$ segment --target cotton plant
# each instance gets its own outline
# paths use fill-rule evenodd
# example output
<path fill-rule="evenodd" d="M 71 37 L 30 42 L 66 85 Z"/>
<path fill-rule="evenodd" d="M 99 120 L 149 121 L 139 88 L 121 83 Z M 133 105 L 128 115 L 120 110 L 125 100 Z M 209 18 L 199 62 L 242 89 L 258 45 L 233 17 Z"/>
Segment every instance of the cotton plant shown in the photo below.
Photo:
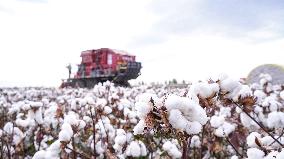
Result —
<path fill-rule="evenodd" d="M 272 78 L 268 75 L 261 75 L 260 82 L 250 85 L 246 85 L 245 81 L 240 82 L 225 75 L 214 79 L 193 83 L 184 88 L 171 88 L 164 86 L 140 85 L 130 88 L 116 87 L 110 82 L 98 84 L 92 89 L 75 89 L 69 88 L 65 89 L 47 88 L 5 88 L 0 90 L 0 112 L 3 116 L 0 121 L 0 147 L 3 151 L 3 158 L 19 158 L 23 157 L 30 158 L 58 158 L 62 157 L 77 158 L 129 158 L 133 157 L 142 158 L 160 158 L 164 157 L 173 158 L 237 158 L 283 158 L 283 105 L 284 101 L 283 96 L 284 86 L 271 84 Z"/>

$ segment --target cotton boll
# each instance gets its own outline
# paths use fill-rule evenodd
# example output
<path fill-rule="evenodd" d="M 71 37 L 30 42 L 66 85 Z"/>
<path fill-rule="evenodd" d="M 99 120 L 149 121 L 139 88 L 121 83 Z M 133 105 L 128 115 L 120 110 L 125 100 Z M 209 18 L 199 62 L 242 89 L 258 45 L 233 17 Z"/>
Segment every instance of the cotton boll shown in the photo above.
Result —
<path fill-rule="evenodd" d="M 170 111 L 169 119 L 169 123 L 173 126 L 173 128 L 184 130 L 187 126 L 188 125 L 188 121 L 182 114 L 179 110 L 175 109 L 174 109 Z"/>
<path fill-rule="evenodd" d="M 221 107 L 220 110 L 219 115 L 222 116 L 227 117 L 231 117 L 231 108 L 229 107 Z"/>
<path fill-rule="evenodd" d="M 59 141 L 63 141 L 68 142 L 70 141 L 72 136 L 70 132 L 63 130 L 59 132 Z"/>
<path fill-rule="evenodd" d="M 41 151 L 37 151 L 34 155 L 32 159 L 46 159 L 46 151 L 44 150 L 39 150 Z"/>
<path fill-rule="evenodd" d="M 83 129 L 86 125 L 85 121 L 81 120 L 79 120 L 79 124 L 78 127 L 79 129 Z"/>
<path fill-rule="evenodd" d="M 6 133 L 11 134 L 13 133 L 13 124 L 11 122 L 7 122 L 4 127 L 3 129 Z"/>
<path fill-rule="evenodd" d="M 41 102 L 30 102 L 30 106 L 33 108 L 38 108 L 43 106 L 43 103 Z"/>
<path fill-rule="evenodd" d="M 202 126 L 199 122 L 195 121 L 193 122 L 189 122 L 189 123 L 186 128 L 186 132 L 189 134 L 199 134 L 197 133 L 201 132 Z"/>
<path fill-rule="evenodd" d="M 231 124 L 227 122 L 223 122 L 225 123 L 223 124 L 215 130 L 214 134 L 219 137 L 223 137 L 227 136 L 232 132 L 235 130 L 235 125 Z"/>
<path fill-rule="evenodd" d="M 18 112 L 20 112 L 20 105 L 18 104 L 13 104 L 11 108 L 9 108 L 8 114 L 12 114 Z"/>
<path fill-rule="evenodd" d="M 49 103 L 49 99 L 48 98 L 44 98 L 40 101 L 42 101 L 43 105 L 48 105 Z"/>
<path fill-rule="evenodd" d="M 263 108 L 257 105 L 256 105 L 254 109 L 254 112 L 258 114 L 263 112 Z"/>
<path fill-rule="evenodd" d="M 256 148 L 251 148 L 247 150 L 247 153 L 248 159 L 259 159 L 264 158 L 265 154 L 264 152 Z"/>
<path fill-rule="evenodd" d="M 267 146 L 271 145 L 274 141 L 274 139 L 273 138 L 269 136 L 266 136 L 260 139 L 261 143 L 265 146 Z M 277 145 L 279 144 L 277 143 L 276 143 Z M 272 144 L 272 146 L 273 146 L 273 145 Z"/>
<path fill-rule="evenodd" d="M 141 157 L 142 156 L 146 156 L 147 154 L 147 150 L 145 145 L 142 141 L 138 141 L 138 142 L 140 146 Z"/>
<path fill-rule="evenodd" d="M 78 123 L 78 121 L 76 115 L 74 113 L 70 113 L 64 117 L 64 123 L 69 123 L 71 125 L 77 125 Z"/>
<path fill-rule="evenodd" d="M 29 118 L 28 118 L 24 120 L 20 119 L 16 119 L 15 123 L 17 124 L 15 125 L 25 128 L 29 126 L 31 121 L 30 120 Z"/>
<path fill-rule="evenodd" d="M 23 139 L 25 136 L 23 132 L 17 127 L 14 127 L 13 133 L 14 133 L 13 139 L 13 143 L 14 145 L 18 145 Z"/>
<path fill-rule="evenodd" d="M 201 144 L 199 137 L 200 136 L 194 135 L 191 139 L 190 147 L 194 147 L 198 148 L 202 145 Z"/>
<path fill-rule="evenodd" d="M 137 112 L 137 116 L 141 119 L 145 118 L 146 116 L 153 108 L 150 104 L 143 102 L 136 102 L 135 104 L 135 108 Z"/>
<path fill-rule="evenodd" d="M 132 107 L 133 103 L 132 105 L 132 101 L 131 103 L 128 99 L 122 98 L 124 99 L 120 99 L 120 101 L 118 105 L 120 111 L 121 110 L 124 108 L 128 108 Z"/>
<path fill-rule="evenodd" d="M 249 116 L 248 116 L 244 113 L 240 113 L 240 117 L 242 125 L 246 127 L 247 128 L 259 128 L 259 126 L 252 120 L 251 120 Z"/>
<path fill-rule="evenodd" d="M 182 156 L 182 154 L 178 149 L 175 144 L 174 144 L 169 141 L 168 141 L 164 143 L 162 149 L 163 147 L 163 150 L 167 151 L 168 154 L 173 158 L 181 158 Z"/>
<path fill-rule="evenodd" d="M 239 158 L 235 155 L 230 158 L 231 159 L 237 159 Z"/>
<path fill-rule="evenodd" d="M 201 130 L 202 125 L 206 124 L 208 118 L 204 109 L 197 103 L 190 99 L 186 97 L 180 97 L 176 95 L 170 95 L 167 99 L 165 103 L 165 105 L 169 113 L 169 121 L 172 126 L 177 129 L 185 130 L 190 134 L 195 134 L 200 132 Z"/>
<path fill-rule="evenodd" d="M 23 108 L 21 109 L 25 111 L 30 109 L 31 109 L 31 108 L 30 104 L 25 104 L 20 108 Z"/>
<path fill-rule="evenodd" d="M 73 134 L 73 130 L 70 124 L 68 123 L 63 123 L 61 127 L 61 130 L 67 131 L 72 137 Z"/>
<path fill-rule="evenodd" d="M 35 121 L 39 124 L 43 124 L 42 110 L 40 107 L 35 113 Z"/>
<path fill-rule="evenodd" d="M 268 114 L 267 122 L 267 126 L 270 128 L 282 128 L 284 125 L 284 123 L 280 120 L 284 118 L 284 113 L 280 112 L 272 112 Z"/>
<path fill-rule="evenodd" d="M 117 136 L 115 138 L 115 144 L 121 145 L 125 144 L 126 140 L 126 134 L 124 130 L 122 129 L 118 129 L 117 132 Z"/>
<path fill-rule="evenodd" d="M 277 111 L 278 109 L 281 105 L 280 103 L 274 100 L 275 101 L 271 101 L 270 103 L 270 107 L 269 107 L 271 111 Z"/>
<path fill-rule="evenodd" d="M 215 93 L 218 93 L 219 89 L 219 85 L 217 83 L 213 83 L 211 84 L 203 82 L 200 82 L 195 84 L 190 87 L 190 92 L 192 92 L 196 97 L 198 94 L 201 98 L 205 98 L 204 99 L 209 97 Z"/>
<path fill-rule="evenodd" d="M 45 157 L 51 158 L 55 158 L 59 157 L 59 152 L 60 154 L 61 150 L 60 146 L 61 144 L 59 140 L 56 140 L 56 141 L 52 143 L 49 147 L 48 149 L 47 147 L 47 151 L 46 155 L 48 155 Z"/>
<path fill-rule="evenodd" d="M 144 93 L 142 94 L 137 96 L 135 100 L 135 101 L 140 102 L 148 103 L 150 101 L 151 97 L 154 101 L 158 98 L 156 94 L 150 93 Z"/>
<path fill-rule="evenodd" d="M 283 101 L 284 99 L 284 90 L 280 92 L 280 96 Z"/>
<path fill-rule="evenodd" d="M 97 106 L 103 107 L 106 106 L 107 102 L 107 100 L 103 98 L 98 98 L 96 103 L 96 107 Z"/>
<path fill-rule="evenodd" d="M 242 85 L 241 88 L 240 92 L 239 90 L 239 95 L 236 97 L 240 96 L 241 98 L 249 96 L 253 95 L 252 94 L 252 92 L 249 86 L 247 85 Z M 236 98 L 235 100 L 237 100 Z"/>
<path fill-rule="evenodd" d="M 198 104 L 192 101 L 191 102 L 192 106 L 194 109 L 192 111 L 191 116 L 189 116 L 190 119 L 188 120 L 192 121 L 196 121 L 200 123 L 201 125 L 205 125 L 207 122 L 209 118 L 208 118 L 205 110 Z"/>
<path fill-rule="evenodd" d="M 212 127 L 217 128 L 222 125 L 225 121 L 225 120 L 224 116 L 212 116 L 210 120 L 210 123 Z"/>
<path fill-rule="evenodd" d="M 35 118 L 35 112 L 33 110 L 29 110 L 28 113 L 28 115 L 27 115 L 29 119 L 34 120 Z"/>
<path fill-rule="evenodd" d="M 78 98 L 71 101 L 71 109 L 74 110 L 78 109 L 80 106 L 79 99 Z"/>
<path fill-rule="evenodd" d="M 256 90 L 254 93 L 254 95 L 257 99 L 257 102 L 260 102 L 258 103 L 262 102 L 263 102 L 263 101 L 266 97 L 267 96 L 264 92 L 260 90 Z"/>
<path fill-rule="evenodd" d="M 106 114 L 110 114 L 112 112 L 112 108 L 108 107 L 110 106 L 105 106 L 104 109 L 104 113 Z"/>
<path fill-rule="evenodd" d="M 235 109 L 237 113 L 241 113 L 242 111 L 242 109 L 238 107 L 235 108 Z"/>
<path fill-rule="evenodd" d="M 183 97 L 179 97 L 179 100 L 176 106 L 172 106 L 171 108 L 166 108 L 169 110 L 173 109 L 174 108 L 181 111 L 185 118 L 190 121 L 197 121 L 201 123 L 199 124 L 205 125 L 208 120 L 208 118 L 205 111 L 199 104 L 194 101 L 189 99 L 190 98 Z"/>
<path fill-rule="evenodd" d="M 271 94 L 270 96 L 266 97 L 262 103 L 262 106 L 266 107 L 270 107 L 268 108 L 272 111 L 277 111 L 278 108 L 282 106 L 281 103 L 280 104 L 277 100 L 277 97 L 276 96 Z"/>
<path fill-rule="evenodd" d="M 260 74 L 259 77 L 261 78 L 259 82 L 262 87 L 267 83 L 271 81 L 272 79 L 272 77 L 268 74 Z"/>
<path fill-rule="evenodd" d="M 264 159 L 275 159 L 279 152 L 275 151 L 270 152 L 266 157 L 265 155 Z"/>
<path fill-rule="evenodd" d="M 235 130 L 236 126 L 235 124 L 227 123 L 229 122 L 224 122 L 224 124 L 222 126 L 226 135 L 227 136 Z"/>
<path fill-rule="evenodd" d="M 85 99 L 79 99 L 80 106 L 85 106 L 87 104 L 87 100 Z"/>
<path fill-rule="evenodd" d="M 256 138 L 261 139 L 261 134 L 260 134 L 257 132 L 253 132 L 251 133 L 247 136 L 246 140 L 248 147 L 249 147 L 253 148 L 251 147 L 257 148 L 258 146 L 255 142 L 255 140 Z"/>
<path fill-rule="evenodd" d="M 181 105 L 181 97 L 180 97 L 176 95 L 170 95 L 169 97 L 168 95 L 166 102 L 165 100 L 165 105 L 167 109 L 167 110 L 178 109 L 182 109 L 179 107 L 183 107 Z"/>
<path fill-rule="evenodd" d="M 237 96 L 239 92 L 242 88 L 242 86 L 240 82 L 233 80 L 229 78 L 227 78 L 223 80 L 220 80 L 220 87 L 223 92 L 230 92 L 225 96 L 227 96 L 232 99 L 236 96 Z"/>
<path fill-rule="evenodd" d="M 135 135 L 139 134 L 143 134 L 144 129 L 146 126 L 145 122 L 143 121 L 145 120 L 140 120 L 138 123 L 133 129 L 134 132 L 132 133 Z"/>
<path fill-rule="evenodd" d="M 282 148 L 282 150 L 278 155 L 277 153 L 276 159 L 284 159 L 284 150 Z"/>
<path fill-rule="evenodd" d="M 126 133 L 127 144 L 128 143 L 130 143 L 133 139 L 133 135 L 135 135 L 131 133 L 130 132 Z"/>
<path fill-rule="evenodd" d="M 44 122 L 43 124 L 48 125 L 52 124 L 53 126 L 57 126 L 58 122 L 59 121 L 54 118 L 56 115 L 57 110 L 58 108 L 57 104 L 53 103 L 55 104 L 50 104 L 50 107 L 44 111 L 44 117 L 43 121 L 44 119 L 43 123 Z"/>
<path fill-rule="evenodd" d="M 141 153 L 141 149 L 139 143 L 135 141 L 132 141 L 128 147 L 127 148 L 126 152 L 127 156 L 137 157 L 141 157 L 139 156 L 142 155 Z"/>
<path fill-rule="evenodd" d="M 91 122 L 92 122 L 92 118 L 88 116 L 84 116 L 83 119 L 84 121 L 88 123 Z"/>

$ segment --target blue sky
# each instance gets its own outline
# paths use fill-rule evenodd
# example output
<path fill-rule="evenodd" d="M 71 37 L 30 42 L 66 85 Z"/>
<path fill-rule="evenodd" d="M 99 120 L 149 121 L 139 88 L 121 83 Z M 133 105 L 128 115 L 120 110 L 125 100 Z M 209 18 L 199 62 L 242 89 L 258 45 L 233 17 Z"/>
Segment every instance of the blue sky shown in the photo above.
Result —
<path fill-rule="evenodd" d="M 225 36 L 229 38 L 249 38 L 248 40 L 255 42 L 259 42 L 268 40 L 272 40 L 283 37 L 284 29 L 284 1 L 278 0 L 248 0 L 250 1 L 242 0 L 179 0 L 175 1 L 167 0 L 158 0 L 149 4 L 149 10 L 153 12 L 156 15 L 160 17 L 160 19 L 156 21 L 149 33 L 147 41 L 150 40 L 158 42 L 166 39 L 167 35 L 175 35 L 188 36 L 197 32 Z M 259 36 L 255 37 L 255 31 L 271 33 L 268 35 Z M 162 39 L 161 36 L 165 36 Z"/>
<path fill-rule="evenodd" d="M 160 0 L 153 1 L 149 0 L 140 1 L 126 0 L 117 1 L 111 0 L 0 0 L 0 17 L 1 21 L 0 30 L 0 71 L 1 75 L 0 86 L 58 86 L 63 78 L 68 76 L 65 66 L 69 63 L 75 64 L 80 62 L 80 51 L 104 47 L 125 50 L 137 56 L 138 60 L 142 62 L 143 66 L 142 74 L 136 81 L 163 81 L 175 78 L 182 80 L 194 81 L 210 77 L 220 73 L 226 73 L 234 78 L 245 77 L 251 69 L 261 64 L 270 63 L 283 64 L 284 29 L 284 1 L 278 0 Z"/>

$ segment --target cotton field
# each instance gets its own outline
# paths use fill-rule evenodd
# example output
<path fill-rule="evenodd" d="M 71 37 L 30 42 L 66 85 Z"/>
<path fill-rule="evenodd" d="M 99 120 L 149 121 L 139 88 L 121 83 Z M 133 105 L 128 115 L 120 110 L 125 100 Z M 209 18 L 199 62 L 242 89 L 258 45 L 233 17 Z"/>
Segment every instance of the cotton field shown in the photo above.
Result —
<path fill-rule="evenodd" d="M 34 159 L 54 159 L 58 158 L 87 159 L 103 158 L 112 159 L 137 158 L 163 159 L 194 158 L 202 159 L 220 158 L 239 159 L 243 158 L 256 159 L 284 159 L 284 111 L 284 86 L 271 84 L 272 78 L 267 74 L 262 74 L 259 82 L 248 86 L 243 82 L 237 81 L 223 75 L 218 78 L 194 83 L 185 88 L 170 88 L 163 86 L 140 85 L 131 88 L 117 87 L 109 82 L 97 85 L 92 89 L 66 89 L 44 88 L 1 88 L 0 93 L 0 158 L 11 159 L 17 158 Z"/>

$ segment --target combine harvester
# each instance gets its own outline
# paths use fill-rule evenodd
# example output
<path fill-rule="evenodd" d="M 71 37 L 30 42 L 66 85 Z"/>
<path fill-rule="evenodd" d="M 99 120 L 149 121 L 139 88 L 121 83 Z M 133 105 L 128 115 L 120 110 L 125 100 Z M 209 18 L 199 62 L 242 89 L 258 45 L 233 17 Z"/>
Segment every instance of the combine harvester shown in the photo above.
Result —
<path fill-rule="evenodd" d="M 111 81 L 117 85 L 124 86 L 129 86 L 128 80 L 132 79 L 136 79 L 140 74 L 141 67 L 141 63 L 135 61 L 135 56 L 129 54 L 123 51 L 105 48 L 94 50 L 88 50 L 81 52 L 82 61 L 78 66 L 78 70 L 74 76 L 74 78 L 70 77 L 71 71 L 71 66 L 68 66 L 69 72 L 69 78 L 63 81 L 60 87 L 62 88 L 67 87 L 93 88 L 95 84 L 100 82 Z"/>

